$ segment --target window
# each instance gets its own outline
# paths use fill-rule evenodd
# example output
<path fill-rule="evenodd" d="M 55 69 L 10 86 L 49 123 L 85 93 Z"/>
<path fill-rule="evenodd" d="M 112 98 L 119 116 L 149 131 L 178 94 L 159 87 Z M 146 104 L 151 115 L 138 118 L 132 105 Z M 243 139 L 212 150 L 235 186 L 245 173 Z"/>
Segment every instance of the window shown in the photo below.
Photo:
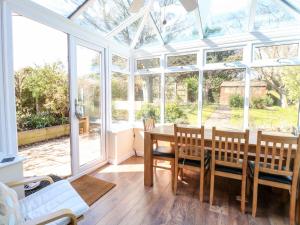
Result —
<path fill-rule="evenodd" d="M 137 63 L 137 70 L 145 70 L 149 69 L 158 68 L 160 67 L 160 58 L 153 58 L 149 59 L 141 59 L 136 61 Z"/>
<path fill-rule="evenodd" d="M 277 45 L 267 46 L 255 47 L 254 50 L 254 60 L 260 60 L 277 59 L 286 58 L 284 59 L 290 58 L 294 58 L 298 56 L 298 49 L 299 47 L 297 43 L 295 44 L 287 44 Z"/>
<path fill-rule="evenodd" d="M 160 120 L 160 75 L 158 74 L 151 74 L 147 75 L 141 75 L 135 76 L 135 111 L 136 109 L 135 116 L 136 120 L 142 120 L 143 118 L 147 118 L 149 117 L 154 118 L 158 123 Z"/>
<path fill-rule="evenodd" d="M 43 175 L 51 173 L 65 176 L 71 174 L 70 146 L 69 103 L 69 89 L 67 55 L 67 35 L 51 28 L 33 21 L 17 14 L 13 14 L 12 18 L 13 32 L 14 68 L 15 83 L 16 111 L 18 134 L 19 155 L 25 157 L 24 168 L 24 176 Z"/>
<path fill-rule="evenodd" d="M 207 64 L 214 63 L 226 63 L 240 61 L 243 59 L 243 49 L 236 49 L 232 50 L 216 51 L 206 53 L 206 62 Z"/>
<path fill-rule="evenodd" d="M 116 72 L 112 72 L 111 86 L 112 92 L 112 122 L 114 123 L 122 121 L 128 121 L 128 80 L 129 76 L 126 74 Z"/>
<path fill-rule="evenodd" d="M 198 106 L 198 88 L 199 72 L 183 72 L 181 73 L 170 73 L 166 74 L 165 81 L 165 122 L 170 123 L 197 124 Z"/>
<path fill-rule="evenodd" d="M 269 67 L 257 68 L 253 71 L 253 75 L 251 79 L 251 86 L 255 87 L 255 90 L 250 97 L 249 126 L 251 130 L 262 130 L 267 132 L 284 133 L 295 133 L 297 130 L 298 110 L 300 97 L 300 66 L 289 66 L 285 67 Z"/>
<path fill-rule="evenodd" d="M 129 70 L 129 63 L 127 58 L 123 58 L 123 57 L 116 55 L 113 54 L 112 57 L 112 62 L 113 66 L 114 66 L 120 70 Z"/>
<path fill-rule="evenodd" d="M 214 126 L 218 128 L 227 129 L 243 129 L 243 119 L 244 97 L 244 91 L 245 87 L 244 76 L 245 70 L 241 69 L 229 69 L 227 70 L 218 70 L 206 71 L 204 72 L 203 87 L 203 95 L 202 118 L 202 124 L 206 127 L 210 128 Z"/>
<path fill-rule="evenodd" d="M 197 54 L 187 54 L 187 55 L 169 56 L 168 55 L 167 62 L 167 67 L 185 66 L 196 65 L 197 63 Z"/>

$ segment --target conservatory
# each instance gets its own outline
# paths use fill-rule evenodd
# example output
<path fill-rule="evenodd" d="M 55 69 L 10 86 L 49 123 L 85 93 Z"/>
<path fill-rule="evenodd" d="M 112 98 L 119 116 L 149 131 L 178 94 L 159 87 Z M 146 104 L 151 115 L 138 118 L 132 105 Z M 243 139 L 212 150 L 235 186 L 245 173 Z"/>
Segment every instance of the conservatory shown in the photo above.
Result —
<path fill-rule="evenodd" d="M 82 189 L 98 197 L 91 203 L 78 191 L 90 208 L 79 223 L 88 224 L 293 224 L 298 222 L 298 211 L 292 213 L 294 198 L 298 205 L 298 196 L 292 195 L 297 186 L 297 179 L 290 178 L 298 175 L 300 157 L 295 150 L 300 150 L 300 142 L 291 142 L 286 154 L 283 139 L 296 140 L 300 133 L 300 0 L 294 0 L 58 0 L 0 0 L 0 184 L 31 177 L 50 175 L 51 179 L 65 179 L 75 187 L 73 183 L 87 176 L 107 180 L 113 189 L 99 194 L 92 185 Z M 221 152 L 222 144 L 216 148 L 214 137 L 220 130 L 231 133 L 225 138 L 225 150 L 240 156 L 240 137 L 236 150 L 234 136 L 230 145 L 228 137 L 239 133 L 247 136 L 242 144 L 243 161 L 256 162 L 258 143 L 265 136 L 283 141 L 279 147 L 268 138 L 265 149 L 264 173 L 269 172 L 276 176 L 288 176 L 290 180 L 284 185 L 275 185 L 277 180 L 270 181 L 274 187 L 259 186 L 256 217 L 252 218 L 255 202 L 255 175 L 247 177 L 247 198 L 240 191 L 240 183 L 244 184 L 244 169 L 251 170 L 251 163 L 232 177 L 242 181 L 224 180 L 219 177 L 231 171 L 223 171 L 214 182 L 214 150 Z M 209 167 L 209 177 L 204 182 L 201 169 L 191 172 L 184 157 L 181 165 L 180 157 L 182 146 L 199 147 L 197 137 L 194 143 L 192 132 L 190 141 L 179 143 L 180 126 L 203 130 L 201 138 L 207 143 L 209 163 L 199 160 Z M 43 185 L 40 181 L 16 188 L 20 199 L 35 189 L 35 185 Z M 173 157 L 166 160 L 162 154 L 156 159 L 153 148 L 172 150 Z M 81 181 L 80 185 L 99 182 Z M 280 190 L 281 186 L 289 190 L 291 194 Z M 178 181 L 177 165 L 181 175 Z M 215 187 L 214 205 L 212 200 Z M 288 171 L 289 166 L 295 168 Z"/>

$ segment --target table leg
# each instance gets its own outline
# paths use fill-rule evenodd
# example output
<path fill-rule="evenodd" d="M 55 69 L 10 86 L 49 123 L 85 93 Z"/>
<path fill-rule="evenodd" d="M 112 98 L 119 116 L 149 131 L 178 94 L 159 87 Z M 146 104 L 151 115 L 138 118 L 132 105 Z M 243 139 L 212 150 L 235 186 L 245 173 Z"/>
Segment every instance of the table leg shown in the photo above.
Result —
<path fill-rule="evenodd" d="M 146 132 L 145 131 L 144 140 L 144 185 L 150 187 L 153 185 L 153 166 L 152 149 L 152 143 L 153 141 L 150 133 Z"/>

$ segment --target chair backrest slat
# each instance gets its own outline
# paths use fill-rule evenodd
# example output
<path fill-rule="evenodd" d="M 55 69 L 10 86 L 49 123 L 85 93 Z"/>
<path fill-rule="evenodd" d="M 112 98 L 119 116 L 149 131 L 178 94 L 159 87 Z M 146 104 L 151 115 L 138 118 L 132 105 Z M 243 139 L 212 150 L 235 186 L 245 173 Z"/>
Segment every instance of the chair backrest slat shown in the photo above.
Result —
<path fill-rule="evenodd" d="M 295 167 L 299 167 L 300 153 L 296 150 L 300 148 L 299 147 L 300 137 L 289 137 L 269 135 L 265 135 L 259 130 L 257 136 L 257 141 L 256 158 L 255 165 L 257 169 L 256 173 L 262 172 L 267 173 L 285 176 L 292 176 L 294 171 Z M 291 156 L 295 156 L 299 157 L 299 160 L 294 160 L 292 163 L 293 157 Z"/>
<path fill-rule="evenodd" d="M 218 164 L 226 166 L 229 166 L 237 168 L 246 168 L 247 164 L 248 149 L 249 137 L 249 130 L 246 130 L 246 132 L 236 132 L 216 130 L 213 126 L 212 145 L 212 160 L 213 164 Z M 217 145 L 217 141 L 218 143 L 218 148 Z M 242 145 L 243 143 L 243 149 Z"/>
<path fill-rule="evenodd" d="M 155 120 L 152 118 L 146 118 L 148 119 L 143 119 L 144 131 L 149 131 L 153 129 L 154 127 L 155 129 Z"/>
<path fill-rule="evenodd" d="M 198 128 L 194 128 L 180 127 L 175 124 L 174 126 L 175 142 L 175 157 L 178 158 L 183 158 L 196 160 L 201 161 L 204 156 L 204 127 Z"/>

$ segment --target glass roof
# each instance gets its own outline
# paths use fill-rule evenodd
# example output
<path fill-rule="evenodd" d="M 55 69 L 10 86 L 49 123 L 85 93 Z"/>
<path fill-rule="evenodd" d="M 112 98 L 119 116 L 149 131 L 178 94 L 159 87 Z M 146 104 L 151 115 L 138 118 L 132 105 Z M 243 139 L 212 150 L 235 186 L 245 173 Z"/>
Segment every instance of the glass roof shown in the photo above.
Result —
<path fill-rule="evenodd" d="M 135 48 L 143 48 L 158 45 L 163 43 L 168 44 L 186 42 L 203 38 L 209 38 L 249 32 L 250 11 L 250 7 L 253 0 L 206 0 L 198 1 L 199 7 L 193 11 L 187 12 L 182 5 L 180 0 L 154 0 L 152 7 L 148 15 L 147 11 L 139 14 L 130 13 L 129 10 L 132 0 L 31 0 L 63 16 L 68 18 L 79 9 L 81 13 L 71 20 L 84 27 L 99 33 L 103 36 L 114 39 L 123 44 Z M 294 25 L 300 25 L 299 21 L 300 17 L 300 0 L 256 0 L 254 20 L 254 30 L 274 29 Z M 137 32 L 140 24 L 145 24 L 141 32 Z M 134 39 L 139 41 L 133 47 L 132 43 Z M 145 5 L 152 2 L 149 0 L 145 0 Z M 146 10 L 144 6 L 141 10 Z M 111 31 L 114 35 L 109 35 Z M 145 18 L 147 20 L 142 23 Z"/>

